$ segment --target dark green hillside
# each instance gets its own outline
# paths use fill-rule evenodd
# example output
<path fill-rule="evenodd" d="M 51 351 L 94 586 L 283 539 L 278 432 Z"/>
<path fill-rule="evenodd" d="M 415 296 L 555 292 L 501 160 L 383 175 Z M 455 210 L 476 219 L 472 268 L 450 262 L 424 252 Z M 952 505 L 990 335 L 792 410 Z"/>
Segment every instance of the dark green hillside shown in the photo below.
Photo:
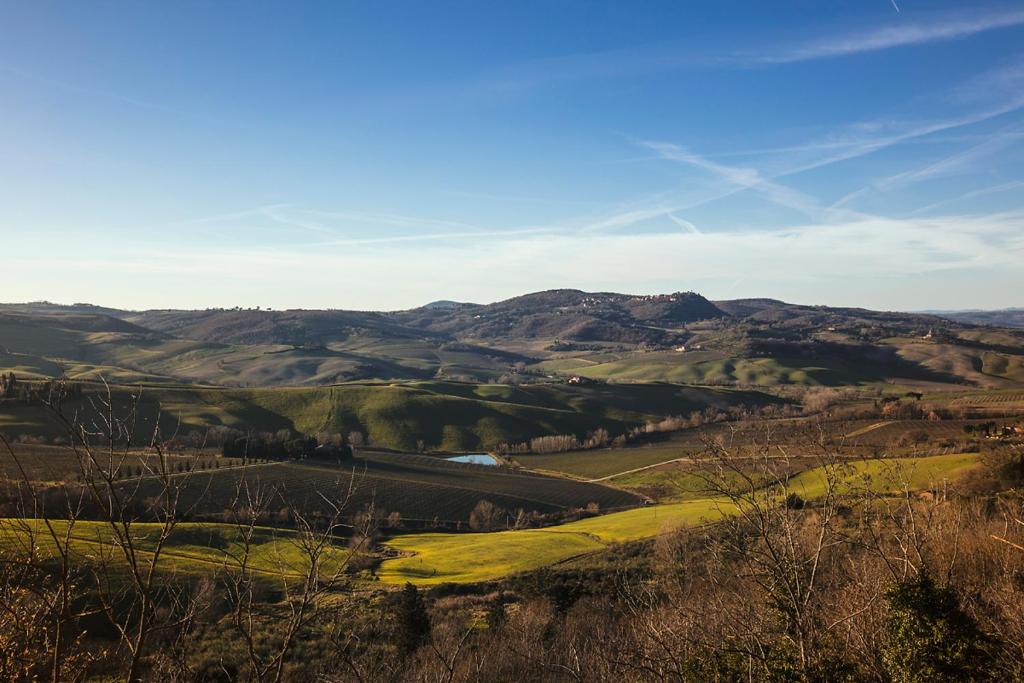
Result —
<path fill-rule="evenodd" d="M 581 437 L 601 427 L 616 435 L 648 420 L 686 413 L 706 406 L 761 405 L 778 400 L 757 392 L 705 389 L 656 384 L 619 387 L 554 385 L 510 386 L 428 382 L 396 384 L 349 384 L 318 388 L 235 389 L 151 386 L 140 389 L 121 386 L 113 388 L 117 410 L 126 415 L 138 395 L 137 439 L 145 441 L 160 415 L 162 433 L 203 433 L 208 427 L 223 426 L 264 431 L 287 429 L 304 434 L 363 432 L 378 446 L 413 451 L 419 446 L 447 451 L 489 449 L 505 442 L 518 442 L 549 434 L 574 434 Z M 0 428 L 12 435 L 62 436 L 61 430 L 41 409 L 13 399 L 0 400 Z M 82 396 L 67 401 L 66 412 L 89 411 L 89 400 L 101 391 L 100 385 L 85 385 Z"/>

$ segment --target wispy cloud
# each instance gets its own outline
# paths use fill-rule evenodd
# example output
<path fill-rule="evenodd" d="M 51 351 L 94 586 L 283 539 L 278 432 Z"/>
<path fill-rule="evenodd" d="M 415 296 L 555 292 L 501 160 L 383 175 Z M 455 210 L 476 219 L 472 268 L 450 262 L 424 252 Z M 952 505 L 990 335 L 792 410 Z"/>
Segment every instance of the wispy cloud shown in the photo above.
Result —
<path fill-rule="evenodd" d="M 576 231 L 582 233 L 590 233 L 611 231 L 632 226 L 649 220 L 666 217 L 676 209 L 673 205 L 657 203 L 652 206 L 622 210 L 607 216 L 586 221 L 576 229 L 567 228 L 568 231 Z"/>
<path fill-rule="evenodd" d="M 200 226 L 213 232 L 227 233 L 233 230 L 249 230 L 259 225 L 272 226 L 289 233 L 296 229 L 336 238 L 333 243 L 365 244 L 391 241 L 437 239 L 467 235 L 494 235 L 493 228 L 457 221 L 427 217 L 403 215 L 383 212 L 349 211 L 325 211 L 280 203 L 161 224 L 154 227 L 177 227 Z M 381 235 L 381 229 L 394 230 L 417 230 L 422 232 L 409 234 Z M 357 235 L 370 230 L 376 233 L 373 237 L 365 238 Z"/>
<path fill-rule="evenodd" d="M 692 234 L 703 234 L 699 228 L 691 222 L 681 218 L 670 212 L 666 215 L 671 221 L 683 229 L 683 230 Z"/>
<path fill-rule="evenodd" d="M 775 204 L 798 212 L 814 220 L 820 220 L 824 209 L 816 199 L 806 194 L 768 178 L 755 168 L 729 165 L 714 161 L 673 143 L 648 141 L 640 141 L 639 144 L 659 154 L 663 159 L 688 165 L 707 172 L 732 186 L 724 192 L 717 193 L 706 198 L 688 203 L 680 208 L 693 208 L 749 189 Z"/>
<path fill-rule="evenodd" d="M 954 197 L 935 202 L 919 208 L 911 212 L 910 216 L 916 216 L 933 211 L 938 208 L 952 205 L 980 197 L 1009 191 L 1019 189 L 1024 189 L 1024 180 L 1016 180 L 966 192 Z"/>
<path fill-rule="evenodd" d="M 898 132 L 886 134 L 865 136 L 837 153 L 823 156 L 805 163 L 798 164 L 781 173 L 778 177 L 786 177 L 817 169 L 840 162 L 858 158 L 901 144 L 938 133 L 979 124 L 1017 111 L 1024 108 L 1024 94 L 1012 93 L 1009 99 L 992 107 L 945 119 L 911 125 Z"/>
<path fill-rule="evenodd" d="M 814 303 L 843 301 L 883 307 L 930 308 L 939 300 L 968 305 L 984 296 L 989 305 L 1011 305 L 1014 287 L 1024 287 L 1024 273 L 1018 266 L 1024 254 L 1024 214 L 985 215 L 917 219 L 865 219 L 833 224 L 808 223 L 779 229 L 710 233 L 679 232 L 635 235 L 525 234 L 506 234 L 488 242 L 474 240 L 401 244 L 382 251 L 349 244 L 337 249 L 256 249 L 244 247 L 212 250 L 182 245 L 158 248 L 139 245 L 75 254 L 38 248 L 25 253 L 38 254 L 12 262 L 12 297 L 31 295 L 18 288 L 22 273 L 76 270 L 86 276 L 55 281 L 34 295 L 59 300 L 83 299 L 139 307 L 163 306 L 252 305 L 323 307 L 404 308 L 441 296 L 486 302 L 531 290 L 564 286 L 649 292 L 696 288 L 708 295 L 775 296 Z M 964 291 L 957 274 L 983 271 L 1000 276 L 1010 289 L 994 294 L 980 280 L 974 293 Z M 849 289 L 849 282 L 882 284 L 875 300 L 863 295 L 862 288 Z M 146 287 L 134 292 L 124 287 L 125 278 L 147 272 Z M 295 277 L 296 272 L 315 273 L 318 286 L 310 291 L 308 279 Z M 885 282 L 904 282 L 907 274 L 915 275 L 914 286 L 893 288 Z M 389 287 L 365 289 L 386 271 Z M 524 274 L 522 278 L 493 277 L 495 271 Z"/>
<path fill-rule="evenodd" d="M 533 227 L 514 229 L 483 231 L 411 234 L 389 236 L 383 237 L 343 238 L 316 243 L 303 245 L 307 247 L 344 246 L 360 246 L 383 245 L 416 242 L 420 243 L 454 241 L 476 241 L 482 238 L 506 238 L 527 235 L 549 234 L 562 231 L 558 228 L 546 227 Z"/>
<path fill-rule="evenodd" d="M 836 35 L 772 52 L 738 56 L 738 60 L 756 64 L 782 64 L 838 57 L 943 41 L 961 39 L 985 32 L 1024 24 L 1024 11 L 1009 11 L 970 16 L 946 17 L 928 22 L 904 23 L 843 35 Z"/>
<path fill-rule="evenodd" d="M 77 83 L 41 75 L 32 71 L 9 65 L 0 65 L 0 73 L 5 73 L 22 80 L 32 82 L 60 91 L 64 91 L 89 97 L 118 103 L 138 109 L 150 111 L 201 122 L 223 125 L 224 121 L 194 112 L 181 109 L 145 99 L 127 95 L 100 88 L 83 86 Z M 236 128 L 241 124 L 237 121 L 231 121 L 231 126 Z"/>
<path fill-rule="evenodd" d="M 1019 127 L 995 133 L 982 142 L 948 156 L 915 169 L 884 177 L 844 196 L 833 205 L 833 209 L 845 207 L 860 198 L 874 192 L 885 192 L 944 176 L 961 172 L 973 167 L 977 161 L 1002 151 L 1013 144 L 1020 141 L 1024 135 Z"/>
<path fill-rule="evenodd" d="M 887 20 L 891 23 L 854 32 L 829 33 L 807 40 L 783 44 L 767 42 L 758 48 L 748 50 L 729 43 L 729 36 L 710 42 L 691 35 L 686 42 L 632 45 L 606 50 L 557 55 L 525 60 L 486 70 L 458 82 L 436 83 L 392 93 L 376 104 L 387 107 L 400 99 L 406 106 L 410 99 L 423 98 L 450 103 L 476 99 L 502 99 L 527 94 L 543 87 L 566 82 L 630 78 L 668 71 L 762 67 L 839 57 L 966 38 L 990 31 L 1024 25 L 1024 11 L 976 11 L 971 13 L 943 14 L 926 21 L 907 21 L 903 12 Z"/>

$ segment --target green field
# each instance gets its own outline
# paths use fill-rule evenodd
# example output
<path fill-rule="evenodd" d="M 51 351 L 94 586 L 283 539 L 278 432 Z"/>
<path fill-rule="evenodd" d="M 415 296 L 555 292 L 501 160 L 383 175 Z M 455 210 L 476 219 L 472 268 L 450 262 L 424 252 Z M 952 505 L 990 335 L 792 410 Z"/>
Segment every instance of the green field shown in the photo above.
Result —
<path fill-rule="evenodd" d="M 839 471 L 842 476 L 836 489 L 841 493 L 863 488 L 878 493 L 898 492 L 905 489 L 918 490 L 941 486 L 945 483 L 954 481 L 978 464 L 979 458 L 978 454 L 951 454 L 931 457 L 855 461 L 844 463 Z M 807 500 L 822 496 L 827 488 L 825 478 L 820 470 L 810 470 L 793 476 L 789 482 L 789 489 Z"/>
<path fill-rule="evenodd" d="M 822 358 L 811 361 L 791 358 L 761 358 L 727 357 L 722 354 L 702 351 L 682 353 L 670 351 L 659 351 L 617 355 L 610 358 L 606 355 L 597 357 L 595 362 L 589 357 L 543 362 L 540 367 L 561 372 L 570 372 L 594 379 L 629 381 L 664 382 L 691 384 L 736 384 L 758 386 L 797 385 L 814 386 L 818 385 L 839 386 L 881 381 L 886 377 L 886 368 L 849 362 L 839 358 Z"/>
<path fill-rule="evenodd" d="M 377 574 L 383 581 L 393 583 L 412 581 L 424 584 L 485 581 L 571 559 L 617 543 L 650 538 L 670 530 L 715 521 L 736 511 L 731 502 L 723 497 L 705 497 L 668 504 L 648 506 L 584 519 L 551 528 L 463 534 L 415 534 L 392 537 L 386 544 L 403 555 L 383 562 Z M 941 486 L 943 482 L 955 480 L 976 465 L 979 457 L 970 453 L 920 458 L 852 462 L 838 467 L 840 493 L 863 489 L 883 494 Z M 203 572 L 225 567 L 230 569 L 241 548 L 237 528 L 227 524 L 181 523 L 165 547 L 168 569 L 190 573 Z M 293 575 L 301 572 L 304 563 L 293 532 L 269 528 L 259 528 L 253 546 L 252 567 L 267 575 Z M 73 551 L 83 559 L 96 561 L 106 556 L 118 563 L 110 528 L 105 523 L 81 521 L 73 527 Z M 54 550 L 40 520 L 0 519 L 0 549 L 23 550 L 30 530 L 34 532 L 36 546 L 44 555 Z M 791 477 L 787 489 L 809 500 L 825 493 L 823 470 L 813 469 Z M 135 524 L 138 546 L 144 552 L 152 550 L 156 524 Z M 347 551 L 333 549 L 330 562 L 343 562 Z M 58 533 L 65 531 L 67 522 L 54 521 Z"/>
<path fill-rule="evenodd" d="M 617 476 L 607 480 L 608 484 L 635 492 L 660 502 L 678 502 L 707 496 L 708 479 L 713 473 L 699 464 L 685 462 L 671 464 Z M 724 480 L 738 485 L 742 484 L 740 476 L 727 472 L 715 473 L 716 480 Z M 756 470 L 742 469 L 749 477 L 759 478 Z"/>
<path fill-rule="evenodd" d="M 179 523 L 165 543 L 161 552 L 162 566 L 169 570 L 191 574 L 206 573 L 219 569 L 238 569 L 243 548 L 242 539 L 238 527 L 224 524 Z M 252 570 L 263 575 L 289 577 L 301 574 L 309 566 L 302 552 L 296 532 L 269 528 L 257 528 L 251 540 L 249 563 Z M 115 536 L 106 522 L 76 521 L 71 528 L 71 550 L 80 560 L 95 562 L 107 559 L 116 566 L 124 562 L 121 552 L 114 544 Z M 56 553 L 56 545 L 42 520 L 0 518 L 0 550 L 24 552 L 27 539 L 34 539 L 38 552 L 45 557 Z M 151 560 L 160 526 L 152 523 L 137 523 L 132 526 L 132 537 L 145 562 Z M 332 573 L 347 560 L 350 551 L 340 546 L 329 548 L 323 571 Z M 62 543 L 68 528 L 68 521 L 52 520 L 52 524 Z"/>
<path fill-rule="evenodd" d="M 495 579 L 512 572 L 525 571 L 568 559 L 613 543 L 645 539 L 673 529 L 713 522 L 734 511 L 726 498 L 702 498 L 670 504 L 650 506 L 586 519 L 562 525 L 555 530 L 522 530 L 485 534 L 433 534 L 401 536 L 390 539 L 387 544 L 406 555 L 383 563 L 377 574 L 384 581 L 394 583 L 409 581 L 426 584 L 449 582 L 473 582 Z M 897 493 L 905 488 L 922 489 L 960 476 L 976 464 L 978 456 L 969 453 L 923 458 L 858 462 L 842 468 L 843 478 L 839 488 L 847 491 L 862 487 L 880 494 Z M 812 470 L 791 478 L 788 489 L 808 499 L 821 495 L 825 489 L 822 470 Z"/>
<path fill-rule="evenodd" d="M 834 369 L 814 364 L 798 364 L 777 359 L 706 358 L 707 354 L 679 354 L 672 352 L 639 353 L 619 360 L 591 364 L 582 359 L 574 362 L 560 361 L 553 365 L 541 364 L 563 372 L 569 371 L 594 379 L 615 380 L 654 381 L 697 384 L 748 384 L 758 386 L 769 386 L 781 384 L 840 384 L 849 377 L 837 375 Z"/>

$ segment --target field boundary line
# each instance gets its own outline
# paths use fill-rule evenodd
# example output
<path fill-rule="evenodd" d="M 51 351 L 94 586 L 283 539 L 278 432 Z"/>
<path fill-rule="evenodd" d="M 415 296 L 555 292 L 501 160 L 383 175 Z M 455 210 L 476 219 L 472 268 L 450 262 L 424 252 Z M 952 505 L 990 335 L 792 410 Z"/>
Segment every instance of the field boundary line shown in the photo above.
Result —
<path fill-rule="evenodd" d="M 897 421 L 880 421 L 862 428 L 857 429 L 843 436 L 846 438 L 856 437 L 874 431 L 883 427 L 888 424 L 892 424 Z"/>
<path fill-rule="evenodd" d="M 673 459 L 636 468 L 593 479 L 583 480 L 589 483 L 597 483 L 622 476 L 669 464 L 686 461 L 691 462 L 697 462 L 697 460 L 690 456 L 685 456 Z"/>

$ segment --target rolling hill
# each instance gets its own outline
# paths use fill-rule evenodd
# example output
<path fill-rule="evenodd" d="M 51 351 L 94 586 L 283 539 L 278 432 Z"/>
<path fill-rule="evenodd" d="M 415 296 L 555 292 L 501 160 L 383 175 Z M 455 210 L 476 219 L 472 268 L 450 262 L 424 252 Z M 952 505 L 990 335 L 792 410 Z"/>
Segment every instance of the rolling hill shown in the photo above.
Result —
<path fill-rule="evenodd" d="M 182 383 L 237 387 L 320 386 L 356 381 L 422 382 L 427 380 L 512 383 L 558 382 L 574 375 L 599 381 L 764 386 L 790 385 L 911 384 L 1012 388 L 1024 380 L 1024 332 L 973 325 L 933 315 L 798 305 L 771 299 L 745 299 L 713 302 L 692 292 L 648 296 L 552 289 L 486 305 L 441 301 L 406 311 L 372 312 L 329 310 L 244 310 L 240 309 L 124 311 L 82 304 L 66 306 L 44 303 L 0 305 L 0 369 L 28 376 L 68 376 L 79 379 L 104 378 L 118 382 Z"/>
<path fill-rule="evenodd" d="M 1006 308 L 1008 309 L 988 310 L 936 311 L 931 313 L 959 322 L 976 325 L 980 325 L 1009 328 L 1024 328 L 1024 308 Z"/>
<path fill-rule="evenodd" d="M 502 443 L 515 443 L 550 434 L 574 434 L 581 437 L 601 427 L 614 436 L 642 423 L 711 406 L 722 408 L 740 404 L 754 406 L 780 402 L 778 398 L 756 391 L 654 384 L 624 386 L 544 384 L 518 386 L 437 382 L 412 382 L 396 384 L 364 383 L 326 387 L 233 389 L 160 385 L 112 387 L 113 403 L 121 416 L 135 411 L 135 443 L 147 442 L 159 420 L 162 434 L 204 433 L 208 428 L 221 426 L 266 431 L 285 429 L 304 434 L 362 432 L 377 446 L 409 451 L 419 446 L 449 452 L 492 449 Z M 15 399 L 0 399 L 0 429 L 13 436 L 24 434 L 51 438 L 65 435 L 61 427 L 40 407 Z M 93 401 L 106 395 L 101 384 L 83 384 L 81 395 L 65 400 L 64 412 L 89 417 L 94 410 Z"/>

